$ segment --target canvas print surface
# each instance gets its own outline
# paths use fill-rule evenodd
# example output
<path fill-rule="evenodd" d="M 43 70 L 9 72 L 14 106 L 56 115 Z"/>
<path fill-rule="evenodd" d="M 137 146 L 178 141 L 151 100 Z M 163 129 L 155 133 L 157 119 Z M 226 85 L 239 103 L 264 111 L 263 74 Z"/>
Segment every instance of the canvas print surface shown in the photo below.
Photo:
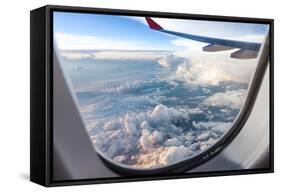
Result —
<path fill-rule="evenodd" d="M 95 14 L 91 13 L 53 12 L 53 23 L 54 51 L 73 100 L 83 124 L 77 128 L 86 131 L 93 151 L 86 152 L 98 155 L 97 161 L 114 174 L 91 175 L 85 167 L 85 177 L 79 178 L 73 175 L 72 179 L 85 179 L 111 177 L 122 177 L 124 171 L 118 173 L 118 168 L 123 169 L 133 176 L 135 172 L 146 170 L 164 170 L 174 165 L 178 168 L 181 163 L 199 156 L 213 147 L 232 130 L 235 123 L 241 113 L 247 99 L 254 75 L 258 66 L 263 46 L 268 35 L 269 25 L 252 23 L 179 19 Z M 243 127 L 238 137 L 244 141 L 243 146 L 238 145 L 240 141 L 234 141 L 217 154 L 215 158 L 177 172 L 189 175 L 190 172 L 236 170 L 260 168 L 267 168 L 269 164 L 268 160 L 258 165 L 252 162 L 263 154 L 268 156 L 269 134 L 269 108 L 268 87 L 266 83 L 264 94 L 265 101 L 257 106 L 268 110 L 260 111 L 255 118 L 259 118 L 260 124 L 254 127 L 250 125 Z M 75 165 L 66 164 L 66 167 L 81 166 L 77 161 Z M 92 161 L 92 165 L 86 165 L 95 167 L 96 161 Z M 65 155 L 62 159 L 67 159 L 72 157 Z M 268 81 L 269 77 L 265 75 L 264 80 Z M 75 118 L 69 115 L 69 120 Z M 74 153 L 76 149 L 69 149 Z M 249 154 L 246 150 L 252 150 Z M 60 179 L 64 179 L 63 173 Z"/>

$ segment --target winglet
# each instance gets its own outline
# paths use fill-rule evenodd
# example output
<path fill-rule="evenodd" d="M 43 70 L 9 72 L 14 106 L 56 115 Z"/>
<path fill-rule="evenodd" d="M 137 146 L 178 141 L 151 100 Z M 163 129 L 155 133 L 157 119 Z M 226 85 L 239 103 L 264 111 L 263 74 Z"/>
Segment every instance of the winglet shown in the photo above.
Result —
<path fill-rule="evenodd" d="M 163 28 L 153 20 L 149 17 L 145 17 L 146 20 L 150 28 L 156 30 L 162 30 Z"/>

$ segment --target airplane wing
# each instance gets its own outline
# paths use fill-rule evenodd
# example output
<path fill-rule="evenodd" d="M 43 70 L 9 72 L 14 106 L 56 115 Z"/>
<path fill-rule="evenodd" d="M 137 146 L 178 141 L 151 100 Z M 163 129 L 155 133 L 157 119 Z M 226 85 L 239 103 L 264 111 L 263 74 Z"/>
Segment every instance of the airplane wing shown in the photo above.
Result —
<path fill-rule="evenodd" d="M 202 49 L 202 50 L 208 52 L 213 52 L 224 51 L 238 48 L 239 50 L 232 53 L 230 54 L 231 58 L 242 59 L 252 59 L 257 57 L 261 46 L 261 43 L 243 41 L 239 41 L 226 39 L 215 38 L 184 33 L 173 31 L 167 30 L 163 28 L 157 23 L 149 17 L 145 17 L 146 21 L 150 28 L 151 29 L 165 33 L 181 37 L 188 39 L 205 43 L 209 44 Z"/>

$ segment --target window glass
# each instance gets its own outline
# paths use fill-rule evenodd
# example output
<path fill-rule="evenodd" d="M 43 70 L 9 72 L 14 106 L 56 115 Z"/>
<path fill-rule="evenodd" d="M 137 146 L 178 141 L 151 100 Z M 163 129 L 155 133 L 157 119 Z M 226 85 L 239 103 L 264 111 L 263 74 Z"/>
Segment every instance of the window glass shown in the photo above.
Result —
<path fill-rule="evenodd" d="M 109 159 L 118 164 L 136 168 L 156 168 L 170 165 L 195 156 L 206 150 L 216 143 L 232 126 L 245 102 L 250 84 L 258 62 L 258 57 L 259 50 L 244 50 L 238 47 L 231 47 L 212 44 L 187 38 L 173 32 L 234 41 L 258 43 L 262 46 L 269 25 L 259 24 L 156 18 L 151 19 L 169 31 L 152 30 L 148 25 L 144 17 L 135 17 L 89 14 L 54 12 L 54 35 L 61 66 L 70 84 L 87 131 L 95 149 L 102 156 Z"/>

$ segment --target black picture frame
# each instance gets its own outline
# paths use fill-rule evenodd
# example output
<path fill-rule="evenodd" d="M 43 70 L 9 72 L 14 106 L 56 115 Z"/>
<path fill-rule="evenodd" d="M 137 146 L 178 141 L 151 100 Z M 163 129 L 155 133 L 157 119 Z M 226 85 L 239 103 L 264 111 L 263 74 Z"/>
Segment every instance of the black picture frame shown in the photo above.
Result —
<path fill-rule="evenodd" d="M 274 172 L 274 129 L 273 131 L 274 123 L 274 19 L 269 19 L 257 18 L 233 17 L 210 15 L 205 15 L 159 12 L 142 11 L 132 10 L 106 9 L 100 8 L 78 7 L 47 5 L 46 6 L 30 11 L 30 59 L 31 69 L 30 83 L 31 87 L 30 94 L 30 168 L 30 180 L 41 185 L 48 186 L 76 185 L 85 184 L 120 182 L 140 181 L 149 180 L 169 179 L 203 177 L 216 176 L 235 175 L 265 173 L 270 173 Z M 113 15 L 140 16 L 147 16 L 156 17 L 189 19 L 215 21 L 230 21 L 248 23 L 270 24 L 269 40 L 270 90 L 270 167 L 265 169 L 236 170 L 230 171 L 222 171 L 206 172 L 183 174 L 176 173 L 167 175 L 163 174 L 145 176 L 141 175 L 133 176 L 127 176 L 116 178 L 92 179 L 67 180 L 63 181 L 55 181 L 52 176 L 53 174 L 53 125 L 53 73 L 53 12 L 56 11 L 86 13 L 108 14 Z M 233 139 L 240 131 L 233 135 Z"/>

